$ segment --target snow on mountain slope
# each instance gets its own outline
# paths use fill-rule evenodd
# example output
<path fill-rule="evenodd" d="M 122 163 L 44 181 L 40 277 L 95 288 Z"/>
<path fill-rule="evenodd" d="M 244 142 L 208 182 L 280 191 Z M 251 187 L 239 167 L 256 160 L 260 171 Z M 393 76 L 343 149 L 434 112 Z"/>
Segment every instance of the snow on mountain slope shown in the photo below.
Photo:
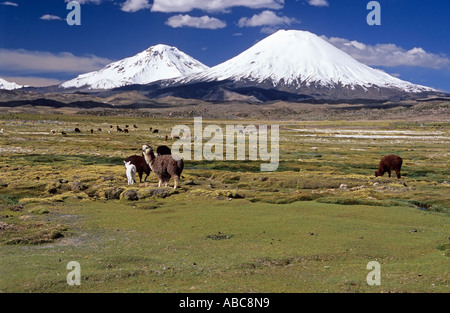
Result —
<path fill-rule="evenodd" d="M 409 92 L 433 91 L 432 88 L 416 85 L 391 76 L 382 71 L 373 69 L 359 62 L 316 35 L 307 31 L 287 30 L 280 30 L 261 41 L 239 55 L 208 70 L 183 78 L 176 79 L 178 83 L 231 80 L 236 81 L 248 81 L 260 83 L 271 83 L 274 87 L 289 86 L 297 88 L 312 87 L 324 87 L 332 89 L 341 86 L 351 89 L 358 87 L 366 88 L 389 88 Z"/>
<path fill-rule="evenodd" d="M 19 89 L 23 87 L 23 86 L 17 84 L 13 82 L 9 82 L 5 80 L 0 78 L 0 89 L 6 90 L 10 90 Z"/>
<path fill-rule="evenodd" d="M 59 87 L 68 88 L 88 87 L 90 89 L 110 89 L 127 85 L 136 84 L 145 84 L 164 79 L 170 79 L 206 70 L 207 66 L 175 48 L 160 44 L 152 47 L 136 55 L 110 64 L 101 70 L 80 75 L 76 78 L 63 83 Z"/>

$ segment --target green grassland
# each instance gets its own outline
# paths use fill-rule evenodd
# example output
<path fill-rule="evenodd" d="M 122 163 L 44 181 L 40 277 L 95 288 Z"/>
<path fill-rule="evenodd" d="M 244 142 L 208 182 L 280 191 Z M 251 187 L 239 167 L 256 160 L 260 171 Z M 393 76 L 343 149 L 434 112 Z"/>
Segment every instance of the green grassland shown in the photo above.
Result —
<path fill-rule="evenodd" d="M 443 292 L 449 292 L 450 236 L 450 122 L 418 123 L 398 120 L 382 121 L 277 121 L 280 126 L 280 163 L 277 172 L 260 172 L 260 164 L 265 161 L 186 161 L 180 189 L 157 188 L 157 179 L 153 172 L 145 183 L 128 186 L 123 161 L 127 156 L 140 153 L 141 144 L 172 145 L 170 134 L 173 126 L 183 124 L 193 128 L 193 119 L 159 119 L 104 116 L 21 114 L 0 114 L 0 156 L 0 291 L 9 292 Z M 387 154 L 399 154 L 404 160 L 402 178 L 374 177 L 380 157 Z M 81 264 L 81 286 L 68 286 L 66 264 L 75 260 Z M 369 272 L 366 267 L 371 260 L 381 264 L 381 286 L 369 286 L 365 280 Z M 237 121 L 203 120 L 204 125 L 215 124 L 223 128 L 228 124 L 275 124 L 267 121 Z M 118 133 L 114 128 L 129 125 L 129 133 Z M 160 130 L 157 134 L 150 132 L 149 127 Z M 74 127 L 81 128 L 81 133 L 74 133 Z"/>

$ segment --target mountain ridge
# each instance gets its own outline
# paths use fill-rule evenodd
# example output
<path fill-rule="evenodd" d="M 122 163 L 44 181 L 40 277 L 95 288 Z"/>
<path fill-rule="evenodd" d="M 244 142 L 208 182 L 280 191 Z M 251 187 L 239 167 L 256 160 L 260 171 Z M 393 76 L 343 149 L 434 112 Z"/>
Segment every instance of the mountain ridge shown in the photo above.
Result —
<path fill-rule="evenodd" d="M 1 78 L 0 79 L 0 90 L 11 90 L 23 88 L 24 86 L 18 84 L 14 82 L 10 82 Z"/>
<path fill-rule="evenodd" d="M 60 92 L 64 93 L 83 92 L 104 94 L 108 96 L 126 91 L 135 91 L 150 99 L 172 97 L 210 101 L 234 101 L 238 99 L 244 102 L 254 103 L 279 100 L 288 101 L 345 101 L 358 99 L 399 101 L 407 99 L 425 98 L 429 95 L 441 93 L 434 89 L 401 80 L 382 71 L 364 65 L 315 34 L 306 31 L 294 30 L 281 30 L 265 38 L 233 58 L 210 68 L 175 48 L 164 45 L 156 45 L 132 57 L 111 63 L 99 71 L 83 74 L 58 86 L 27 89 L 38 92 Z"/>

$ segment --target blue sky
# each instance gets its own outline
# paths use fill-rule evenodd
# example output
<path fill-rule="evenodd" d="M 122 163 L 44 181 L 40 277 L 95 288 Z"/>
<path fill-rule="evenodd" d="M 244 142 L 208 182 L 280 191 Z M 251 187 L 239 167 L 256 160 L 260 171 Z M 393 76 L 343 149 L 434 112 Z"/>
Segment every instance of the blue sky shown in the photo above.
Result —
<path fill-rule="evenodd" d="M 81 26 L 69 26 L 65 18 L 71 11 L 66 8 L 68 0 L 0 0 L 0 77 L 23 84 L 36 85 L 55 84 L 72 78 L 82 73 L 100 69 L 110 62 L 132 56 L 154 45 L 161 43 L 174 46 L 209 66 L 214 66 L 238 54 L 278 29 L 294 29 L 310 31 L 320 36 L 367 65 L 381 69 L 401 79 L 450 92 L 450 0 L 378 0 L 381 7 L 381 25 L 369 26 L 366 19 L 371 10 L 367 9 L 368 0 L 156 0 L 79 0 L 81 7 Z"/>

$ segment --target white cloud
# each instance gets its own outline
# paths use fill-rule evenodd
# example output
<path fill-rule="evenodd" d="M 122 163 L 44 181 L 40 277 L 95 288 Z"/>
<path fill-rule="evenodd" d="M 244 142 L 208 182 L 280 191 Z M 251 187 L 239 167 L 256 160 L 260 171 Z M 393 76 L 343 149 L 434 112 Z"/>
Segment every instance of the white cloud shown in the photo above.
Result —
<path fill-rule="evenodd" d="M 415 48 L 408 50 L 393 44 L 383 44 L 369 45 L 356 41 L 351 41 L 347 39 L 332 37 L 330 38 L 323 36 L 321 37 L 326 40 L 338 48 L 349 54 L 354 58 L 363 63 L 370 66 L 383 66 L 387 67 L 404 66 L 413 66 L 436 69 L 440 69 L 445 68 L 450 69 L 450 58 L 444 55 L 434 54 L 426 51 L 422 48 Z"/>
<path fill-rule="evenodd" d="M 121 8 L 122 11 L 131 13 L 136 12 L 143 9 L 150 9 L 151 7 L 148 0 L 126 0 L 125 4 L 124 2 Z"/>
<path fill-rule="evenodd" d="M 222 12 L 234 7 L 240 6 L 255 9 L 267 8 L 270 9 L 280 9 L 284 7 L 284 0 L 206 0 L 202 1 L 194 0 L 154 0 L 154 3 L 152 7 L 152 11 L 157 12 L 164 12 L 168 13 L 179 12 L 189 12 L 195 9 L 197 9 L 209 12 Z"/>
<path fill-rule="evenodd" d="M 42 20 L 62 20 L 62 18 L 58 16 L 47 14 L 44 15 L 39 18 Z"/>
<path fill-rule="evenodd" d="M 226 23 L 218 19 L 207 16 L 199 17 L 194 17 L 187 15 L 177 15 L 171 17 L 167 20 L 166 24 L 174 28 L 186 27 L 190 27 L 204 29 L 217 29 L 226 27 Z"/>
<path fill-rule="evenodd" d="M 105 0 L 76 0 L 78 3 L 83 4 L 97 4 L 97 5 L 103 2 Z M 73 0 L 65 0 L 65 2 L 70 2 Z"/>
<path fill-rule="evenodd" d="M 239 20 L 238 25 L 240 27 L 251 27 L 268 26 L 285 25 L 289 25 L 300 22 L 296 19 L 283 16 L 279 16 L 272 11 L 266 10 L 259 14 L 255 14 L 250 18 L 244 17 Z"/>
<path fill-rule="evenodd" d="M 37 51 L 30 51 L 22 49 L 16 50 L 0 49 L 0 69 L 10 75 L 30 75 L 36 73 L 55 73 L 78 74 L 98 70 L 102 68 L 106 65 L 112 62 L 111 60 L 93 55 L 81 56 L 76 56 L 71 53 L 66 52 L 60 53 L 56 53 Z"/>
<path fill-rule="evenodd" d="M 9 6 L 13 6 L 17 7 L 20 6 L 16 3 L 7 1 L 5 2 L 0 3 L 3 5 Z"/>
<path fill-rule="evenodd" d="M 329 6 L 329 4 L 327 0 L 308 0 L 308 3 L 313 6 L 319 6 L 317 7 L 325 6 Z"/>

